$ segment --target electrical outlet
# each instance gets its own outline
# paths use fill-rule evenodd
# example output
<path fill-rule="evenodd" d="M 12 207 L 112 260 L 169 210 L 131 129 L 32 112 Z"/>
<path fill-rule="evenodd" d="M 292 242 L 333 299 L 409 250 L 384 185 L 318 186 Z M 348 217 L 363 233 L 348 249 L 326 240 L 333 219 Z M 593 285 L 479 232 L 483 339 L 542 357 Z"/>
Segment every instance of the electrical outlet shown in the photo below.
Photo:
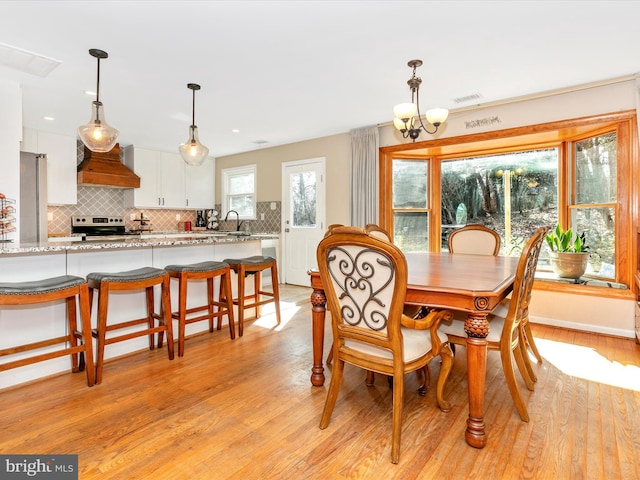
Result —
<path fill-rule="evenodd" d="M 181 220 L 181 216 L 180 214 L 176 214 L 175 219 L 176 221 L 180 221 Z"/>
<path fill-rule="evenodd" d="M 263 220 L 265 220 L 265 214 L 263 213 L 260 214 L 260 219 Z"/>
<path fill-rule="evenodd" d="M 136 219 L 136 215 L 135 213 L 131 213 L 130 216 L 130 220 L 132 221 Z"/>
<path fill-rule="evenodd" d="M 271 202 L 270 205 L 270 209 L 272 210 L 276 210 L 276 202 Z"/>
<path fill-rule="evenodd" d="M 47 215 L 47 220 L 49 221 L 53 221 L 53 212 L 48 212 Z"/>

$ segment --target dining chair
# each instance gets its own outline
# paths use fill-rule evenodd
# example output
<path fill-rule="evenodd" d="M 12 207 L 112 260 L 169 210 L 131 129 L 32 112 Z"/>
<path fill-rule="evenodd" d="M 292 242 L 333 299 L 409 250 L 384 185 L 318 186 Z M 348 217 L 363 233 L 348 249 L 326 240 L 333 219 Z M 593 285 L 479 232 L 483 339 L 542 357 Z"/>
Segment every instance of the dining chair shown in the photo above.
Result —
<path fill-rule="evenodd" d="M 499 234 L 495 231 L 481 224 L 468 224 L 451 232 L 448 238 L 448 247 L 450 252 L 455 253 L 480 254 L 497 255 L 500 249 L 501 243 Z"/>
<path fill-rule="evenodd" d="M 345 363 L 390 376 L 393 380 L 391 462 L 399 462 L 404 392 L 404 374 L 421 370 L 439 354 L 443 359 L 436 392 L 437 402 L 442 411 L 448 411 L 451 405 L 443 398 L 444 383 L 453 364 L 453 356 L 444 333 L 438 331 L 439 322 L 453 315 L 447 310 L 434 311 L 423 319 L 412 319 L 402 314 L 407 285 L 407 266 L 405 256 L 398 247 L 357 227 L 336 227 L 331 230 L 319 244 L 317 250 L 318 267 L 332 321 L 334 362 L 331 379 L 320 423 L 321 430 L 328 426 L 341 386 Z"/>
<path fill-rule="evenodd" d="M 366 224 L 365 229 L 369 234 L 386 241 L 392 242 L 392 239 L 389 233 L 383 228 L 376 224 Z M 402 312 L 408 317 L 415 318 L 422 313 L 422 306 L 418 305 L 406 304 Z M 330 350 L 327 356 L 326 362 L 330 364 L 333 357 L 333 350 Z M 367 385 L 373 385 L 373 376 L 370 372 L 367 378 Z M 333 224 L 328 226 L 327 232 L 330 232 L 333 228 L 345 225 L 337 224 Z M 428 369 L 426 374 L 429 374 Z M 427 384 L 428 382 L 428 375 L 427 377 Z"/>
<path fill-rule="evenodd" d="M 501 240 L 499 234 L 495 231 L 483 225 L 477 224 L 470 224 L 453 231 L 449 236 L 448 241 L 449 252 L 457 253 L 498 255 L 501 244 Z M 542 358 L 535 343 L 533 334 L 529 325 L 528 315 L 522 320 L 519 326 L 523 341 L 523 347 L 525 352 L 524 359 L 529 376 L 534 382 L 538 380 L 534 370 L 528 352 L 530 349 L 539 364 L 542 363 Z M 506 298 L 494 311 L 495 314 L 504 317 L 508 311 L 510 299 Z M 455 353 L 455 348 L 453 343 L 452 347 Z"/>
<path fill-rule="evenodd" d="M 513 364 L 514 360 L 529 391 L 534 389 L 534 382 L 529 373 L 525 358 L 526 353 L 520 327 L 522 321 L 528 317 L 528 309 L 531 297 L 531 293 L 540 250 L 548 227 L 540 227 L 529 239 L 523 248 L 517 267 L 515 279 L 508 310 L 505 316 L 494 314 L 489 314 L 490 329 L 487 338 L 487 350 L 499 351 L 507 385 L 518 412 L 522 420 L 528 422 L 529 418 L 528 411 L 522 399 L 517 383 Z M 443 321 L 440 325 L 440 331 L 447 334 L 449 342 L 466 347 L 466 334 L 464 330 L 466 314 L 459 312 L 454 315 L 452 320 Z"/>

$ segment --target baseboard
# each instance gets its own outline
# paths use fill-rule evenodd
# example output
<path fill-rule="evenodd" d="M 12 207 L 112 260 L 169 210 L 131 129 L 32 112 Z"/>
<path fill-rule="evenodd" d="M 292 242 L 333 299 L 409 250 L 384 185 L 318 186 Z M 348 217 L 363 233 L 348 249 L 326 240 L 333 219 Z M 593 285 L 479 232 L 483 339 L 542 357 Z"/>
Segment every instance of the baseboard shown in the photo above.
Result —
<path fill-rule="evenodd" d="M 556 319 L 530 316 L 530 322 L 551 326 L 594 333 L 599 333 L 614 336 L 629 338 L 635 338 L 635 331 L 632 329 L 624 329 L 612 328 L 604 326 L 565 321 Z"/>

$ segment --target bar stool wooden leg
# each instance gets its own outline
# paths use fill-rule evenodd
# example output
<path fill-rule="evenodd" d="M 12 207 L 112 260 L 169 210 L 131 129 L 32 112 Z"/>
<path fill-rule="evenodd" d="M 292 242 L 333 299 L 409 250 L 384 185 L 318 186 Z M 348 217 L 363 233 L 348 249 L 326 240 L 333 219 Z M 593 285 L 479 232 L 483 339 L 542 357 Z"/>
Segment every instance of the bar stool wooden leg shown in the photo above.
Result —
<path fill-rule="evenodd" d="M 273 295 L 276 300 L 274 303 L 275 309 L 277 326 L 281 324 L 281 319 L 279 299 L 279 282 L 276 261 L 275 263 L 275 259 L 271 269 L 271 277 L 272 283 Z"/>
<path fill-rule="evenodd" d="M 167 273 L 163 278 L 161 286 L 161 316 L 154 315 L 166 327 L 167 337 L 167 346 L 169 358 L 171 361 L 174 357 L 174 346 L 172 326 L 172 317 L 170 295 L 170 278 Z M 164 333 L 160 330 L 159 335 Z"/>
<path fill-rule="evenodd" d="M 106 282 L 102 282 L 99 288 L 98 298 L 97 328 L 94 332 L 97 339 L 96 366 L 96 372 L 95 376 L 97 384 L 101 383 L 102 377 L 107 325 L 106 326 L 109 297 L 109 284 Z"/>

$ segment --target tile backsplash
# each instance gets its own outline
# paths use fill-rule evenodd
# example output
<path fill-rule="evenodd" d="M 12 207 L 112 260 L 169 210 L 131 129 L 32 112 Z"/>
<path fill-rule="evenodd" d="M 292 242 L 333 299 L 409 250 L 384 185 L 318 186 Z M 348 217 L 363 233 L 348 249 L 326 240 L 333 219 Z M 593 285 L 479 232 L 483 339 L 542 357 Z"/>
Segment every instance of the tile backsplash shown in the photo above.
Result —
<path fill-rule="evenodd" d="M 163 232 L 184 231 L 184 221 L 191 221 L 194 228 L 196 223 L 196 210 L 142 209 L 128 208 L 124 206 L 124 189 L 120 189 L 97 187 L 82 187 L 78 187 L 77 205 L 65 206 L 48 206 L 48 212 L 49 216 L 48 227 L 49 234 L 71 234 L 71 216 L 82 215 L 119 216 L 124 217 L 127 230 L 138 228 L 138 223 L 130 220 L 132 214 L 138 218 L 142 212 L 149 219 L 153 231 Z M 281 201 L 257 202 L 257 216 L 258 220 L 244 221 L 242 228 L 254 232 L 280 232 L 281 224 Z M 235 230 L 235 214 L 228 222 L 221 221 L 218 229 L 223 230 Z M 220 205 L 215 205 L 215 209 L 220 212 Z"/>

